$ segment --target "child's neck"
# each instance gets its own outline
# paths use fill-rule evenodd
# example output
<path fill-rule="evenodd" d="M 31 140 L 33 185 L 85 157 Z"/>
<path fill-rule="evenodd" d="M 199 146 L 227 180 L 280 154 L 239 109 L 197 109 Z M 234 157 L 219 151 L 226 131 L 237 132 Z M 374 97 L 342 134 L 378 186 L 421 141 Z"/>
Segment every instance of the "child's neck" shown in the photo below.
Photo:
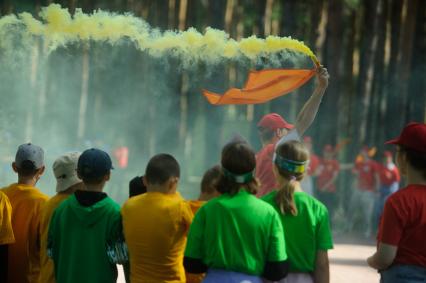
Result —
<path fill-rule="evenodd" d="M 415 170 L 408 170 L 407 173 L 407 184 L 413 184 L 422 185 L 426 185 L 426 180 L 422 174 L 422 172 L 419 172 Z"/>
<path fill-rule="evenodd" d="M 38 180 L 36 179 L 38 178 L 32 177 L 18 177 L 18 184 L 32 186 L 34 187 L 36 184 Z"/>
<path fill-rule="evenodd" d="M 175 194 L 176 192 L 176 188 L 170 189 L 166 187 L 162 186 L 148 186 L 147 188 L 147 192 L 154 192 L 166 194 Z"/>

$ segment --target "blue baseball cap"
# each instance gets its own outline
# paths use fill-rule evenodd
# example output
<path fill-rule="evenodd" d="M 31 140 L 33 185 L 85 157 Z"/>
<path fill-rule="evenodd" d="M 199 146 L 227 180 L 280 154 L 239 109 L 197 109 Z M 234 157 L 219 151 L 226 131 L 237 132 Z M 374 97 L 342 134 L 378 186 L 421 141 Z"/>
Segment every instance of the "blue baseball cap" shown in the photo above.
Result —
<path fill-rule="evenodd" d="M 78 159 L 77 170 L 79 174 L 82 178 L 96 178 L 104 176 L 113 168 L 111 159 L 109 155 L 105 152 L 99 149 L 91 148 L 92 149 L 85 150 Z"/>

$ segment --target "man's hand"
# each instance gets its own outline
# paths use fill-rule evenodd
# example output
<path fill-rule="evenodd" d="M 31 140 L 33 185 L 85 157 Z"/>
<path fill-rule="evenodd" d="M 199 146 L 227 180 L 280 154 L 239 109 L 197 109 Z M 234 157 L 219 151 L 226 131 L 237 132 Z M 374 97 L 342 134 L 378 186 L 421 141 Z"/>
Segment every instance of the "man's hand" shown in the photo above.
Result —
<path fill-rule="evenodd" d="M 326 89 L 328 86 L 329 75 L 327 69 L 321 65 L 316 69 L 316 73 L 318 80 L 318 87 L 322 89 Z"/>

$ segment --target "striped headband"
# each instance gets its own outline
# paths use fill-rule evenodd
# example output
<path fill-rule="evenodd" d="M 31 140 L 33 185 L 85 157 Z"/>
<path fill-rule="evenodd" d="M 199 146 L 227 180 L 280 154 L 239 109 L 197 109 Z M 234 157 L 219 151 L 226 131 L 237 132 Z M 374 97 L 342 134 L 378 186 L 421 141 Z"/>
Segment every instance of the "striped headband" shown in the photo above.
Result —
<path fill-rule="evenodd" d="M 284 158 L 281 156 L 277 154 L 275 158 L 275 163 L 280 169 L 285 170 L 292 173 L 304 173 L 306 169 L 308 162 L 309 161 L 303 161 L 301 162 L 288 159 Z"/>

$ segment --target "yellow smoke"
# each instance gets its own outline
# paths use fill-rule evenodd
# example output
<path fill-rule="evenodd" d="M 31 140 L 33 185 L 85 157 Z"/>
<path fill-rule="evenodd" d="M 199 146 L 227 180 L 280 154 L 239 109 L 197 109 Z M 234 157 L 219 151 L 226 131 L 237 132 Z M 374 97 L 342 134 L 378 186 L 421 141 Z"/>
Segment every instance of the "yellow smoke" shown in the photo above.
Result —
<path fill-rule="evenodd" d="M 307 55 L 317 64 L 317 59 L 313 53 L 303 42 L 287 37 L 268 36 L 265 40 L 254 36 L 237 41 L 229 37 L 228 33 L 208 27 L 205 33 L 201 33 L 192 28 L 185 31 L 171 31 L 161 32 L 152 28 L 144 21 L 129 14 L 120 15 L 99 10 L 89 14 L 85 14 L 78 8 L 72 17 L 68 11 L 57 4 L 52 4 L 40 10 L 40 20 L 36 19 L 29 13 L 22 13 L 17 16 L 6 16 L 0 19 L 0 36 L 9 26 L 22 26 L 26 34 L 30 37 L 38 36 L 43 38 L 47 47 L 51 51 L 61 46 L 65 46 L 70 43 L 75 42 L 92 40 L 116 44 L 122 40 L 131 40 L 139 50 L 146 51 L 153 56 L 160 56 L 171 53 L 180 56 L 185 60 L 191 62 L 201 60 L 211 64 L 223 59 L 238 59 L 245 57 L 253 59 L 262 54 L 273 53 L 285 50 L 295 51 Z"/>

